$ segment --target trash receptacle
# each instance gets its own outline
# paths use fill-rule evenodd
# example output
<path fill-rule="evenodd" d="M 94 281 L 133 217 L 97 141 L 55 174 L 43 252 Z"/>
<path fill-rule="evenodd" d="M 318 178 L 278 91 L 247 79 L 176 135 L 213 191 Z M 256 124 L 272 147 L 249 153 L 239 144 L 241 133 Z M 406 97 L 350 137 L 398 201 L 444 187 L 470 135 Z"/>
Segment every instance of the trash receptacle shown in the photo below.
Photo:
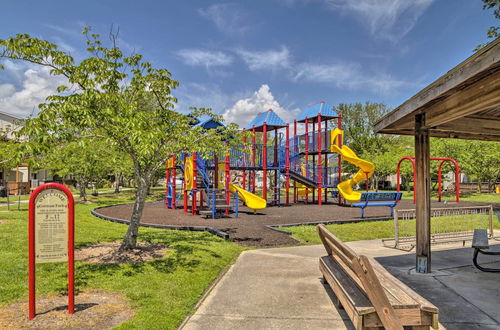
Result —
<path fill-rule="evenodd" d="M 0 187 L 0 197 L 5 197 L 3 198 L 7 197 L 7 187 Z"/>

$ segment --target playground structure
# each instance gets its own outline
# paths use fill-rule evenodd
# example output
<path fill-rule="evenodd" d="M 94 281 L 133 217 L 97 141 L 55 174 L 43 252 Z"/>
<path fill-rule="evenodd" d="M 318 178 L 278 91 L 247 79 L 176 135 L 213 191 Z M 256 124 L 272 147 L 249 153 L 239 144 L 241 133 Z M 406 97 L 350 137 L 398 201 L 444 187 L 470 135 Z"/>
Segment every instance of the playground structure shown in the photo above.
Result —
<path fill-rule="evenodd" d="M 328 202 L 328 192 L 335 203 L 342 204 L 344 199 L 350 202 L 359 201 L 361 194 L 353 190 L 353 186 L 371 177 L 374 171 L 373 164 L 359 158 L 350 148 L 343 144 L 342 117 L 323 101 L 305 109 L 293 123 L 293 136 L 290 136 L 290 124 L 285 122 L 271 109 L 258 114 L 244 130 L 250 132 L 251 141 L 244 140 L 244 145 L 233 147 L 226 156 L 222 153 L 214 153 L 205 159 L 195 153 L 182 155 L 168 160 L 166 168 L 166 207 L 177 208 L 176 201 L 183 197 L 184 212 L 188 212 L 188 200 L 191 199 L 191 213 L 214 217 L 233 210 L 238 217 L 238 206 L 240 199 L 249 208 L 255 210 L 263 209 L 268 205 L 281 206 L 283 196 L 285 206 L 291 205 L 291 192 L 294 204 L 302 198 L 304 203 L 316 203 L 320 205 Z M 361 169 L 349 180 L 340 182 L 343 159 L 352 163 Z M 196 123 L 206 129 L 214 129 L 224 124 L 211 119 Z M 176 177 L 182 173 L 182 187 L 176 188 Z"/>
<path fill-rule="evenodd" d="M 455 187 L 456 203 L 460 202 L 460 168 L 458 163 L 455 159 L 451 158 L 435 157 L 431 157 L 430 160 L 436 160 L 440 161 L 438 167 L 438 201 L 441 202 L 442 196 L 442 188 L 443 184 L 442 175 L 442 165 L 446 162 L 450 162 L 454 165 L 455 175 Z M 397 166 L 397 191 L 400 192 L 401 179 L 400 168 L 401 164 L 404 160 L 408 160 L 411 162 L 413 171 L 413 182 L 416 183 L 417 181 L 416 167 L 415 156 L 405 156 L 400 159 Z M 416 192 L 416 188 L 413 191 L 413 203 L 416 204 L 416 199 L 417 197 Z"/>

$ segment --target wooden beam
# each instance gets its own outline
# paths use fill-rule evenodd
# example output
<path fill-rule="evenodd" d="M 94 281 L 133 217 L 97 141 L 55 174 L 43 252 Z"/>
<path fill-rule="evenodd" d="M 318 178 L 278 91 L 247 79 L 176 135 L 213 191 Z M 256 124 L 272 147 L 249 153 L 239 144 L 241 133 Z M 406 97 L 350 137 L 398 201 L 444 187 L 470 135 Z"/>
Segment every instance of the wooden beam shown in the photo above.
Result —
<path fill-rule="evenodd" d="M 453 92 L 453 88 L 455 88 L 465 81 L 470 80 L 472 81 L 473 77 L 485 73 L 489 70 L 494 70 L 499 67 L 500 59 L 500 38 L 498 38 L 442 76 L 394 110 L 379 120 L 374 126 L 375 131 L 379 132 L 393 123 L 410 114 L 415 115 L 417 111 L 427 104 L 447 95 L 446 93 Z"/>
<path fill-rule="evenodd" d="M 464 117 L 441 125 L 432 127 L 432 131 L 440 131 L 461 133 L 472 134 L 481 134 L 487 132 L 492 135 L 500 135 L 500 118 L 484 119 L 480 119 Z"/>
<path fill-rule="evenodd" d="M 429 131 L 425 127 L 425 114 L 419 114 L 415 116 L 415 157 L 416 163 L 417 181 L 413 188 L 417 191 L 416 212 L 416 271 L 422 273 L 427 273 L 431 272 L 430 228 L 430 185 L 431 181 L 430 172 L 430 154 Z"/>
<path fill-rule="evenodd" d="M 430 127 L 437 126 L 452 121 L 457 120 L 464 117 L 481 111 L 487 109 L 495 107 L 500 104 L 500 70 L 463 89 L 457 91 L 451 95 L 429 107 L 425 107 L 421 110 L 426 112 L 426 125 Z"/>

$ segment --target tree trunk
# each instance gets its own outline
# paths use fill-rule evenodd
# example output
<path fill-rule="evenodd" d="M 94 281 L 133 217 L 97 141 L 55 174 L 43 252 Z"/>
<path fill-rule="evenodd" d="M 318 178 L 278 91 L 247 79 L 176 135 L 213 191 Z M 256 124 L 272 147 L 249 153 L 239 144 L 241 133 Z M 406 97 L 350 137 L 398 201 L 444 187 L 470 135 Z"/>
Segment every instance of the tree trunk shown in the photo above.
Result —
<path fill-rule="evenodd" d="M 121 177 L 121 173 L 117 175 L 116 174 L 115 181 L 115 188 L 114 193 L 118 193 L 120 192 L 119 185 L 120 187 Z"/>
<path fill-rule="evenodd" d="M 86 186 L 86 182 L 83 180 L 78 180 L 78 188 L 81 200 L 86 202 L 87 200 Z"/>
<path fill-rule="evenodd" d="M 119 250 L 122 251 L 134 249 L 136 246 L 139 227 L 140 222 L 148 191 L 150 185 L 151 175 L 143 175 L 138 178 L 137 183 L 136 198 L 133 209 L 128 230 Z"/>
<path fill-rule="evenodd" d="M 479 179 L 478 178 L 477 192 L 479 193 L 483 192 L 481 190 L 481 181 L 483 180 Z"/>

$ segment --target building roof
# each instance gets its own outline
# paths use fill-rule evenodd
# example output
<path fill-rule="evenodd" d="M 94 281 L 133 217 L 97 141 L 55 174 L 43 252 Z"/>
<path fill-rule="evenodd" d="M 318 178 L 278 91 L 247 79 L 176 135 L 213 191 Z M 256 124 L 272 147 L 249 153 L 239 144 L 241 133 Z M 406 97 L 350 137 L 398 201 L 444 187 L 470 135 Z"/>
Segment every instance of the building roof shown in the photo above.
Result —
<path fill-rule="evenodd" d="M 319 103 L 308 107 L 297 117 L 297 122 L 305 122 L 306 117 L 310 123 L 315 122 L 318 120 L 319 115 L 321 115 L 321 120 L 327 120 L 338 117 L 338 114 L 334 111 L 332 106 L 328 105 L 326 102 L 322 101 Z"/>
<path fill-rule="evenodd" d="M 259 113 L 252 121 L 247 127 L 248 130 L 255 128 L 255 131 L 262 131 L 265 122 L 267 131 L 270 131 L 281 128 L 286 127 L 286 123 L 271 109 L 267 110 L 267 111 Z"/>
<path fill-rule="evenodd" d="M 23 119 L 12 114 L 7 113 L 2 111 L 0 111 L 0 115 L 6 116 L 12 119 L 12 120 L 19 121 L 17 120 L 21 120 Z"/>
<path fill-rule="evenodd" d="M 439 137 L 484 140 L 500 141 L 500 38 L 498 38 L 468 58 L 402 104 L 377 122 L 374 127 L 376 132 L 390 134 L 415 135 L 415 115 L 424 113 L 425 117 L 424 129 L 428 129 L 430 136 Z"/>

